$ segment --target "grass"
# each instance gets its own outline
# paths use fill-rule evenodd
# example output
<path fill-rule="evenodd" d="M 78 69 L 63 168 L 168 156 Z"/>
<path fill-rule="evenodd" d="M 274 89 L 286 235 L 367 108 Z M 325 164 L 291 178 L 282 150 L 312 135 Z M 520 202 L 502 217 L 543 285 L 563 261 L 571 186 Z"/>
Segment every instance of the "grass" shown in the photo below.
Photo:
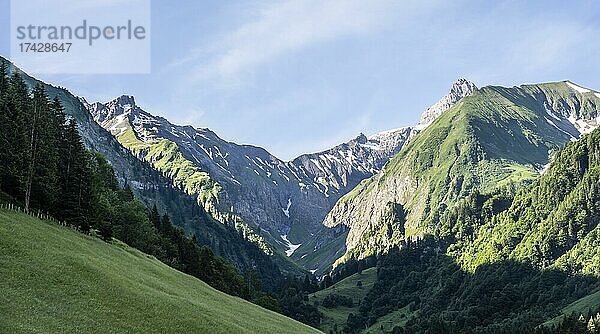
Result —
<path fill-rule="evenodd" d="M 314 251 L 315 246 L 318 239 L 314 238 L 303 244 L 294 252 L 293 259 L 296 263 L 311 270 L 316 270 L 315 275 L 323 275 L 328 273 L 331 269 L 331 263 L 344 254 L 346 237 L 347 237 L 347 232 L 336 237 L 316 250 Z"/>
<path fill-rule="evenodd" d="M 522 88 L 485 87 L 464 98 L 449 110 L 440 115 L 432 124 L 414 137 L 383 169 L 381 173 L 363 182 L 339 200 L 332 212 L 347 212 L 334 217 L 330 214 L 326 221 L 330 226 L 342 222 L 351 224 L 346 255 L 334 263 L 334 267 L 352 257 L 361 257 L 383 252 L 407 237 L 440 232 L 436 229 L 442 215 L 455 207 L 460 199 L 476 191 L 486 194 L 508 185 L 517 187 L 531 182 L 540 175 L 534 169 L 548 162 L 548 153 L 557 150 L 569 141 L 569 136 L 548 123 L 544 104 L 553 103 L 553 110 L 562 110 L 561 101 L 568 101 L 572 104 L 580 99 L 572 99 L 572 90 L 564 83 L 553 83 Z M 407 213 L 403 226 L 405 232 L 390 236 L 381 232 L 386 228 L 381 206 L 391 202 L 401 204 Z M 587 94 L 583 100 L 589 114 L 593 105 L 598 105 L 593 94 Z M 546 96 L 550 102 L 540 101 L 540 96 Z"/>
<path fill-rule="evenodd" d="M 55 225 L 22 214 L 0 210 L 0 332 L 7 333 L 317 333 L 315 329 L 241 299 L 221 293 L 199 280 L 170 268 L 154 258 L 116 241 L 110 244 L 93 237 L 84 235 L 65 227 Z"/>
<path fill-rule="evenodd" d="M 339 307 L 330 309 L 320 306 L 319 309 L 324 315 L 320 329 L 327 333 L 336 323 L 338 331 L 342 329 L 346 323 L 349 313 L 357 314 L 360 301 L 361 301 L 372 287 L 376 280 L 377 268 L 370 268 L 365 270 L 361 273 L 352 275 L 346 278 L 326 289 L 314 293 L 309 296 L 309 303 L 318 302 L 320 304 L 327 295 L 332 294 L 338 294 L 352 298 L 355 307 Z M 362 281 L 362 287 L 357 286 L 358 281 Z"/>
<path fill-rule="evenodd" d="M 166 139 L 161 140 L 149 143 L 146 143 L 138 139 L 133 129 L 129 125 L 128 128 L 116 138 L 122 145 L 130 150 L 136 155 L 144 151 L 143 159 L 154 166 L 158 170 L 168 175 L 173 181 L 175 185 L 183 190 L 190 195 L 197 195 L 200 203 L 206 203 L 212 201 L 218 202 L 218 194 L 221 189 L 220 185 L 210 178 L 209 174 L 198 167 L 193 163 L 184 157 L 181 151 L 176 143 Z"/>
<path fill-rule="evenodd" d="M 553 325 L 559 322 L 567 315 L 575 314 L 577 315 L 582 314 L 586 314 L 590 311 L 597 310 L 600 305 L 600 290 L 597 291 L 578 300 L 568 305 L 561 310 L 561 315 L 551 319 L 544 323 L 545 326 Z"/>
<path fill-rule="evenodd" d="M 376 322 L 366 330 L 363 332 L 368 333 L 387 333 L 392 331 L 395 326 L 403 327 L 413 315 L 408 306 L 402 308 L 392 312 L 380 318 L 378 318 Z M 383 331 L 381 330 L 383 327 Z"/>

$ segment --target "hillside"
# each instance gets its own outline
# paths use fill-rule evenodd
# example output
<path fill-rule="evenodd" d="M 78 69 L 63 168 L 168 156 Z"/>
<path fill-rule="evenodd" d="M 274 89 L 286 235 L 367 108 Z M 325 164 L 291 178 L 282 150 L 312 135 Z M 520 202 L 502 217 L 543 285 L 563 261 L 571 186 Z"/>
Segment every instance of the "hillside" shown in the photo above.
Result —
<path fill-rule="evenodd" d="M 600 228 L 598 222 L 600 215 L 600 130 L 596 130 L 576 142 L 570 144 L 555 154 L 550 165 L 542 176 L 515 196 L 509 208 L 495 216 L 479 228 L 473 239 L 457 246 L 454 250 L 463 266 L 473 269 L 483 264 L 509 259 L 533 264 L 542 268 L 549 267 L 571 273 L 585 274 L 600 277 Z"/>
<path fill-rule="evenodd" d="M 442 218 L 434 233 L 417 240 L 411 237 L 377 258 L 378 274 L 373 287 L 361 301 L 360 313 L 348 318 L 344 327 L 356 333 L 367 327 L 375 328 L 388 318 L 397 318 L 395 325 L 410 333 L 444 332 L 519 333 L 547 332 L 539 326 L 545 323 L 554 325 L 546 329 L 552 333 L 566 333 L 562 329 L 576 327 L 581 314 L 586 321 L 597 314 L 600 305 L 598 297 L 600 270 L 600 201 L 598 197 L 600 180 L 600 128 L 566 145 L 552 155 L 551 162 L 535 180 L 516 191 L 499 190 L 485 195 L 477 191 L 458 199 Z M 390 217 L 390 221 L 401 220 L 403 216 L 401 210 Z"/>
<path fill-rule="evenodd" d="M 428 234 L 444 237 L 466 238 L 474 227 L 463 221 L 458 226 L 451 210 L 462 200 L 477 193 L 490 194 L 503 189 L 510 192 L 535 180 L 548 162 L 548 156 L 568 142 L 573 141 L 597 127 L 600 108 L 600 94 L 580 87 L 568 82 L 558 82 L 509 88 L 493 86 L 485 87 L 462 99 L 411 140 L 386 166 L 380 173 L 365 181 L 339 200 L 325 220 L 325 225 L 333 227 L 343 225 L 350 228 L 346 242 L 348 251 L 342 261 L 353 256 L 360 258 L 373 254 L 381 253 L 409 238 L 418 239 Z"/>
<path fill-rule="evenodd" d="M 320 328 L 325 332 L 336 329 L 340 330 L 344 327 L 349 314 L 353 313 L 357 314 L 360 302 L 372 287 L 376 279 L 377 268 L 370 268 L 365 270 L 361 273 L 357 273 L 340 281 L 329 287 L 309 295 L 309 302 L 318 304 L 319 311 L 324 315 Z M 339 305 L 332 307 L 327 307 L 323 306 L 323 300 L 332 295 L 339 295 L 351 299 L 353 303 L 352 307 Z"/>
<path fill-rule="evenodd" d="M 0 333 L 171 333 L 194 332 L 201 333 L 317 333 L 314 329 L 278 314 L 264 309 L 243 300 L 218 292 L 201 281 L 170 268 L 156 259 L 116 241 L 109 245 L 99 239 L 81 234 L 70 229 L 39 220 L 23 214 L 1 210 L 0 218 Z"/>
<path fill-rule="evenodd" d="M 67 90 L 38 80 L 19 69 L 7 60 L 0 56 L 0 62 L 7 64 L 7 75 L 18 72 L 30 90 L 38 84 L 43 86 L 51 100 L 56 96 L 60 101 L 68 118 L 74 119 L 77 123 L 77 129 L 86 148 L 103 155 L 111 165 L 120 184 L 131 188 L 136 197 L 150 207 L 156 205 L 161 213 L 169 214 L 174 225 L 182 226 L 188 235 L 196 235 L 198 242 L 209 247 L 218 255 L 226 259 L 242 272 L 256 267 L 265 288 L 273 288 L 279 279 L 279 273 L 270 269 L 276 265 L 284 272 L 298 273 L 302 271 L 282 256 L 277 257 L 269 256 L 259 249 L 260 243 L 245 236 L 248 234 L 232 221 L 227 224 L 220 223 L 207 213 L 204 207 L 198 204 L 197 199 L 178 187 L 158 169 L 138 159 L 121 145 L 111 134 L 96 123 L 84 105 L 81 99 L 76 97 Z"/>
<path fill-rule="evenodd" d="M 568 305 L 561 310 L 561 315 L 555 317 L 544 323 L 545 326 L 553 325 L 561 321 L 566 316 L 572 315 L 587 314 L 599 308 L 600 308 L 600 290 L 597 291 L 578 300 Z"/>
<path fill-rule="evenodd" d="M 351 140 L 321 152 L 302 155 L 290 161 L 281 160 L 259 147 L 238 144 L 224 140 L 210 129 L 176 125 L 161 117 L 153 115 L 140 107 L 132 96 L 122 96 L 105 103 L 84 103 L 95 120 L 136 156 L 168 176 L 177 187 L 194 196 L 211 215 L 222 222 L 232 221 L 243 226 L 247 234 L 264 249 L 271 248 L 288 257 L 305 268 L 322 275 L 345 250 L 341 242 L 346 236 L 346 228 L 327 229 L 321 224 L 327 213 L 339 198 L 355 187 L 361 181 L 377 173 L 412 137 L 462 98 L 477 89 L 473 84 L 462 78 L 452 85 L 449 93 L 424 113 L 422 122 L 416 126 L 409 126 L 378 133 L 368 137 L 362 134 Z"/>

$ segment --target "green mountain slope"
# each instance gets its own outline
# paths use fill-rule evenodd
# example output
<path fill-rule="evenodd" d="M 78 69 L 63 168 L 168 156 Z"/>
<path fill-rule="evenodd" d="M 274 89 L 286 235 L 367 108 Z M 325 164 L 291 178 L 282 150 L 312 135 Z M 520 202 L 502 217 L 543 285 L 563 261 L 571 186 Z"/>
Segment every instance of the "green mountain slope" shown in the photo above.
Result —
<path fill-rule="evenodd" d="M 383 253 L 404 240 L 420 238 L 429 233 L 442 237 L 452 236 L 459 239 L 468 236 L 475 227 L 469 221 L 456 224 L 457 218 L 452 216 L 452 210 L 460 201 L 475 193 L 492 194 L 503 188 L 510 192 L 536 179 L 541 168 L 547 163 L 549 155 L 571 140 L 597 126 L 600 107 L 600 94 L 590 91 L 582 93 L 571 87 L 569 81 L 509 88 L 488 86 L 463 99 L 419 134 L 390 161 L 381 173 L 363 182 L 352 191 L 340 199 L 325 221 L 326 226 L 345 225 L 351 227 L 346 242 L 348 250 L 342 261 L 352 256 L 360 258 L 373 254 Z"/>
<path fill-rule="evenodd" d="M 344 279 L 325 289 L 321 290 L 309 295 L 309 302 L 317 304 L 319 309 L 323 314 L 323 319 L 319 328 L 325 332 L 336 329 L 341 330 L 345 324 L 349 314 L 353 313 L 357 314 L 360 302 L 372 287 L 376 279 L 377 272 L 376 268 L 370 268 L 359 273 L 354 274 Z M 338 305 L 324 306 L 323 301 L 327 298 L 331 298 L 332 295 L 345 297 L 351 299 L 353 303 L 353 306 L 343 305 Z"/>
<path fill-rule="evenodd" d="M 256 269 L 265 288 L 272 289 L 278 284 L 280 277 L 279 269 L 287 273 L 301 273 L 300 269 L 282 256 L 270 256 L 260 249 L 259 242 L 251 239 L 252 235 L 233 224 L 225 225 L 215 220 L 197 200 L 196 196 L 190 195 L 173 184 L 169 177 L 163 175 L 163 171 L 137 158 L 108 132 L 96 123 L 80 99 L 64 88 L 45 83 L 23 72 L 6 59 L 0 56 L 0 61 L 8 64 L 9 74 L 17 70 L 30 88 L 40 84 L 44 87 L 50 98 L 58 97 L 65 109 L 67 116 L 75 120 L 86 148 L 102 154 L 112 166 L 121 185 L 129 185 L 137 198 L 150 207 L 156 205 L 161 213 L 167 213 L 171 218 L 174 225 L 183 227 L 188 235 L 196 235 L 198 242 L 209 247 L 218 255 L 226 259 L 241 272 Z"/>
<path fill-rule="evenodd" d="M 576 315 L 587 314 L 591 312 L 600 308 L 600 290 L 597 291 L 574 302 L 568 305 L 561 310 L 561 315 L 553 318 L 543 324 L 547 326 L 555 324 L 561 321 L 566 316 L 572 315 L 572 314 Z"/>
<path fill-rule="evenodd" d="M 600 277 L 600 178 L 600 130 L 596 130 L 579 141 L 570 144 L 556 154 L 549 169 L 534 184 L 518 193 L 507 210 L 494 217 L 479 229 L 472 240 L 458 246 L 455 250 L 463 264 L 472 269 L 482 264 L 508 259 L 531 263 L 541 267 L 552 267 L 572 273 L 582 273 Z"/>
<path fill-rule="evenodd" d="M 395 323 L 409 333 L 448 332 L 503 333 L 548 333 L 538 326 L 545 323 L 560 326 L 546 329 L 554 333 L 565 333 L 571 324 L 569 316 L 573 313 L 576 321 L 581 314 L 586 321 L 600 310 L 598 295 L 600 269 L 600 128 L 554 153 L 549 167 L 530 184 L 522 187 L 517 193 L 501 191 L 485 194 L 475 191 L 457 200 L 433 229 L 433 234 L 416 241 L 409 239 L 378 258 L 378 274 L 373 287 L 363 299 L 359 308 L 360 314 L 348 318 L 344 327 L 355 332 L 379 324 L 388 318 L 408 317 Z M 390 221 L 403 220 L 402 212 L 393 208 Z M 450 233 L 442 233 L 438 226 L 449 227 Z"/>
<path fill-rule="evenodd" d="M 300 323 L 237 298 L 229 296 L 211 288 L 201 281 L 172 269 L 155 259 L 123 244 L 107 244 L 99 239 L 83 235 L 68 228 L 51 224 L 22 214 L 1 210 L 0 215 L 0 332 L 7 333 L 285 333 L 316 333 L 317 331 Z"/>

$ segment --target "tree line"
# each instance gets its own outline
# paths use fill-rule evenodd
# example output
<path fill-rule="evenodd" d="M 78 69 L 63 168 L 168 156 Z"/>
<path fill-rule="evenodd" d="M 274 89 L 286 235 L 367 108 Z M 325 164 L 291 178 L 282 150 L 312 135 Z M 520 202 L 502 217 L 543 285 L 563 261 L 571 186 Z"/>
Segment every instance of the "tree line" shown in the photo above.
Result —
<path fill-rule="evenodd" d="M 0 70 L 0 199 L 23 207 L 25 211 L 40 210 L 76 228 L 81 232 L 97 234 L 109 243 L 114 237 L 158 259 L 174 268 L 196 277 L 219 290 L 232 295 L 238 296 L 275 310 L 280 309 L 277 300 L 263 292 L 256 272 L 250 270 L 242 275 L 225 260 L 214 255 L 208 247 L 199 245 L 195 237 L 188 237 L 181 228 L 173 226 L 167 214 L 160 214 L 156 206 L 150 209 L 134 198 L 132 190 L 127 186 L 120 186 L 113 169 L 101 154 L 89 151 L 84 146 L 75 121 L 67 117 L 58 97 L 50 98 L 42 84 L 37 84 L 30 90 L 20 73 L 16 70 L 9 76 L 7 63 L 1 62 Z"/>

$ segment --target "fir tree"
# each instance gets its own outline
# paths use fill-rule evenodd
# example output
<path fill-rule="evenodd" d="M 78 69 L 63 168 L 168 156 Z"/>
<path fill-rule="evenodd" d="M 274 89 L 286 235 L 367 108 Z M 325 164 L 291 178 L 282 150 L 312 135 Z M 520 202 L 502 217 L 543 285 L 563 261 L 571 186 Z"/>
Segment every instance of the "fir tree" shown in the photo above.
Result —
<path fill-rule="evenodd" d="M 77 226 L 84 231 L 89 230 L 89 222 L 87 218 L 89 211 L 91 191 L 89 160 L 89 154 L 84 148 L 74 120 L 70 120 L 68 123 L 62 149 L 64 153 L 61 163 L 63 167 L 61 171 L 62 205 L 62 209 L 63 219 Z"/>
<path fill-rule="evenodd" d="M 8 116 L 9 112 L 8 107 L 8 85 L 7 68 L 6 64 L 3 60 L 0 64 L 0 188 L 2 188 L 2 182 L 6 174 L 6 165 L 8 162 L 8 155 L 9 139 L 7 135 L 8 133 Z"/>
<path fill-rule="evenodd" d="M 4 173 L 2 183 L 3 190 L 10 195 L 21 200 L 24 198 L 28 163 L 30 155 L 29 148 L 29 138 L 27 135 L 31 103 L 27 87 L 18 71 L 15 71 L 9 81 L 4 114 L 6 122 L 4 131 L 3 132 L 6 139 L 4 153 L 7 159 L 2 159 Z"/>
<path fill-rule="evenodd" d="M 30 127 L 31 136 L 30 139 L 30 156 L 28 174 L 26 186 L 25 206 L 28 210 L 32 202 L 35 207 L 48 211 L 54 206 L 57 197 L 58 175 L 58 165 L 59 153 L 57 147 L 59 140 L 60 131 L 54 119 L 55 115 L 51 108 L 49 100 L 45 90 L 42 85 L 37 85 L 33 91 L 33 117 Z"/>

